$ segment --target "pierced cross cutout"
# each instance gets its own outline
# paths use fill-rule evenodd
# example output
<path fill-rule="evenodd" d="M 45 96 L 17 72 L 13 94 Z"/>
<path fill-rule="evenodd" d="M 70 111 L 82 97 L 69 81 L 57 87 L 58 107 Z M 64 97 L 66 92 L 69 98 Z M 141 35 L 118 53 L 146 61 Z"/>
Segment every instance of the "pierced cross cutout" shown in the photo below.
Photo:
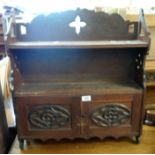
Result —
<path fill-rule="evenodd" d="M 85 22 L 81 21 L 80 17 L 78 16 L 76 16 L 75 21 L 74 21 L 70 23 L 69 22 L 69 26 L 75 28 L 75 30 L 76 34 L 80 34 L 80 32 L 81 28 L 86 26 L 87 24 Z"/>

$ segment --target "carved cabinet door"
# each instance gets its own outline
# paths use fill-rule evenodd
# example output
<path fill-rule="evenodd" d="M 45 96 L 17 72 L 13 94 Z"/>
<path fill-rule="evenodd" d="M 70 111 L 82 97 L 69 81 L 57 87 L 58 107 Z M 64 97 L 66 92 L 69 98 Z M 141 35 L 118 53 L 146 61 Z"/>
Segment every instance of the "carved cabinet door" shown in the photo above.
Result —
<path fill-rule="evenodd" d="M 68 137 L 69 138 L 74 138 L 75 135 L 79 135 L 80 133 L 80 126 L 77 124 L 80 124 L 80 120 L 78 117 L 80 113 L 79 104 L 76 104 L 76 99 L 67 97 L 62 97 L 58 96 L 60 97 L 23 97 L 19 98 L 19 96 L 16 100 L 16 108 L 18 131 L 20 138 L 36 138 L 45 140 L 50 138 L 59 139 Z"/>
<path fill-rule="evenodd" d="M 88 137 L 95 136 L 102 137 L 107 136 L 111 136 L 118 137 L 122 135 L 132 135 L 132 133 L 136 133 L 139 134 L 140 129 L 141 117 L 142 113 L 141 112 L 142 104 L 141 100 L 141 96 L 140 94 L 136 95 L 130 94 L 118 95 L 120 94 L 114 95 L 92 96 L 92 101 L 90 102 L 84 102 L 82 103 L 83 107 L 83 112 L 84 131 L 87 135 Z"/>

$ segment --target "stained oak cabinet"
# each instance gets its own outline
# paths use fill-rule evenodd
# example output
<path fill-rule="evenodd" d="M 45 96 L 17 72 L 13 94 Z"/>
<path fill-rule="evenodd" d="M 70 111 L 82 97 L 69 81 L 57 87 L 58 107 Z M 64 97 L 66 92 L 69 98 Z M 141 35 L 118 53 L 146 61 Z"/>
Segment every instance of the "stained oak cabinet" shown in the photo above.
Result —
<path fill-rule="evenodd" d="M 34 138 L 45 139 L 52 138 L 59 139 L 67 137 L 72 138 L 84 136 L 86 138 L 96 136 L 103 137 L 108 136 L 112 136 L 116 137 L 126 135 L 132 133 L 138 135 L 139 131 L 136 124 L 140 118 L 141 114 L 141 95 L 127 94 L 122 95 L 110 94 L 111 95 L 95 96 L 82 96 L 86 98 L 91 97 L 92 101 L 81 101 L 81 97 L 58 97 L 37 97 L 39 98 L 31 97 L 27 98 L 25 97 L 19 98 L 15 101 L 18 105 L 17 109 L 17 119 L 19 123 L 18 126 L 20 130 L 19 133 L 23 139 L 29 139 L 29 135 Z M 137 113 L 139 113 L 139 117 L 138 119 Z M 119 131 L 122 130 L 122 132 Z"/>
<path fill-rule="evenodd" d="M 150 40 L 144 20 L 144 15 L 142 11 L 140 21 L 136 22 L 125 21 L 120 15 L 116 14 L 109 15 L 109 14 L 102 12 L 95 13 L 94 11 L 76 9 L 76 11 L 67 11 L 60 13 L 53 13 L 47 16 L 39 15 L 29 23 L 23 23 L 19 21 L 13 24 L 14 26 L 15 37 L 14 42 L 8 42 L 8 48 L 11 59 L 14 72 L 14 90 L 13 94 L 20 147 L 23 148 L 24 140 L 39 139 L 45 140 L 48 139 L 55 139 L 59 140 L 65 138 L 71 139 L 78 138 L 88 139 L 92 137 L 104 138 L 110 136 L 117 138 L 122 136 L 135 137 L 137 143 L 142 133 L 143 111 L 143 99 L 145 91 L 144 80 L 144 69 L 145 57 L 149 48 Z M 138 28 L 144 28 L 143 32 Z M 77 21 L 81 23 L 76 25 Z"/>

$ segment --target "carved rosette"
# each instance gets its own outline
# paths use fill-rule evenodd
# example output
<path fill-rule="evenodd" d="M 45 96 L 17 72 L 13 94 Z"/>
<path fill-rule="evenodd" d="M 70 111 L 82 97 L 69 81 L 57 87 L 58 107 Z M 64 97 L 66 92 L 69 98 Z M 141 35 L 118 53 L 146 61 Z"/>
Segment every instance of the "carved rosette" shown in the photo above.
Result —
<path fill-rule="evenodd" d="M 36 106 L 32 108 L 28 115 L 29 123 L 30 123 L 30 127 L 34 128 L 47 129 L 56 129 L 61 128 L 69 124 L 70 122 L 70 112 L 65 108 L 61 106 L 57 105 L 43 105 L 41 106 Z"/>
<path fill-rule="evenodd" d="M 119 125 L 124 123 L 128 121 L 130 117 L 130 113 L 128 109 L 129 108 L 124 105 L 120 104 L 109 104 L 111 105 L 107 105 L 101 106 L 97 108 L 92 112 L 91 116 L 92 122 L 96 124 L 98 126 L 104 127 L 108 127 L 119 126 Z"/>

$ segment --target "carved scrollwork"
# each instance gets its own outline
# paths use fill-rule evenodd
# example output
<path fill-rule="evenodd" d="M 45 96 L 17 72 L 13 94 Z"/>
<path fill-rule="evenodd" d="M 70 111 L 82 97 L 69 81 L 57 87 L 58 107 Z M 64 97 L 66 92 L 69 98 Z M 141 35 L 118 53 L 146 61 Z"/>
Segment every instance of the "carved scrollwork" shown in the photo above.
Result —
<path fill-rule="evenodd" d="M 94 123 L 99 126 L 104 127 L 110 127 L 117 126 L 126 122 L 130 117 L 130 113 L 128 109 L 125 105 L 117 104 L 109 104 L 111 105 L 107 105 L 101 106 L 94 110 L 92 114 L 91 113 L 91 118 L 93 122 Z"/>
<path fill-rule="evenodd" d="M 61 128 L 67 125 L 70 121 L 70 112 L 65 108 L 61 106 L 57 105 L 43 105 L 41 106 L 37 106 L 33 107 L 29 113 L 28 117 L 29 119 L 30 125 L 32 128 L 49 129 L 56 129 Z"/>

